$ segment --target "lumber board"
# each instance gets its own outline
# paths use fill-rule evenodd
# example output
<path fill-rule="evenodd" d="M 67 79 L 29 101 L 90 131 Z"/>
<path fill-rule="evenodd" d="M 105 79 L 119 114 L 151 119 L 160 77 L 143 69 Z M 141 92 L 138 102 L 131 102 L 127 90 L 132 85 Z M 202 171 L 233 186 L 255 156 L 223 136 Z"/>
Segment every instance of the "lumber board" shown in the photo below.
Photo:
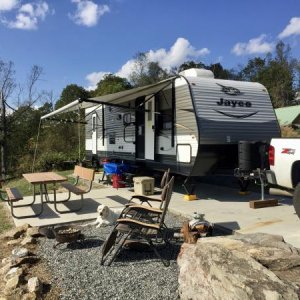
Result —
<path fill-rule="evenodd" d="M 256 209 L 259 208 L 269 207 L 278 206 L 278 199 L 267 199 L 265 200 L 253 200 L 249 202 L 250 208 Z"/>

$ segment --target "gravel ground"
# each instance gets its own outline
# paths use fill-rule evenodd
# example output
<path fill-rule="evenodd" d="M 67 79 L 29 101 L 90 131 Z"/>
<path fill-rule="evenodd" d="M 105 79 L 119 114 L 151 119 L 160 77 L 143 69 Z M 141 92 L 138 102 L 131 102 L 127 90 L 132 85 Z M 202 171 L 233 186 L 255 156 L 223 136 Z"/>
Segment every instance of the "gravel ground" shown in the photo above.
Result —
<path fill-rule="evenodd" d="M 85 238 L 84 242 L 80 243 L 66 244 L 59 245 L 57 249 L 53 249 L 54 240 L 44 238 L 40 240 L 39 254 L 47 263 L 53 275 L 51 284 L 59 287 L 62 291 L 60 299 L 137 299 L 141 300 L 146 299 L 179 299 L 178 292 L 178 269 L 176 261 L 180 248 L 181 242 L 173 242 L 168 246 L 160 250 L 162 256 L 170 260 L 170 267 L 165 267 L 152 251 L 143 252 L 139 252 L 131 250 L 123 250 L 110 267 L 100 265 L 100 249 L 103 242 L 110 231 L 111 227 L 96 228 L 93 226 L 82 227 Z M 180 228 L 184 219 L 178 216 L 168 214 L 166 218 L 166 225 L 170 228 Z"/>

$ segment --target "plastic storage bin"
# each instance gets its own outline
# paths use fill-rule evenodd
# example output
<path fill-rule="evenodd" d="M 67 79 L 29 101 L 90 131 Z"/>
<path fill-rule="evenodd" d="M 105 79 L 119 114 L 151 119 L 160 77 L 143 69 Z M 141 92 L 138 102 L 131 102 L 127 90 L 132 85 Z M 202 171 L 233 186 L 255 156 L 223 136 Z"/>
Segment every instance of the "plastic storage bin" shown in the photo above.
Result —
<path fill-rule="evenodd" d="M 150 177 L 135 177 L 133 178 L 134 186 L 134 190 L 135 194 L 148 196 L 149 195 L 153 195 L 154 193 L 154 178 Z"/>

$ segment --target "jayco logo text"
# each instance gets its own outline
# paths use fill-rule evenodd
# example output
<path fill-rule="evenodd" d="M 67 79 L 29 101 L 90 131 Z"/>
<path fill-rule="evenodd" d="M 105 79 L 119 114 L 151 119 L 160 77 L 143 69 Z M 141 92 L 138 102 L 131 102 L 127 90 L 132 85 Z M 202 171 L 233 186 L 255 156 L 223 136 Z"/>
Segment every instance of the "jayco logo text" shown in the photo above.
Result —
<path fill-rule="evenodd" d="M 248 108 L 252 106 L 252 103 L 248 101 L 229 100 L 222 98 L 220 98 L 220 101 L 216 101 L 217 105 L 222 106 L 240 107 L 248 107 Z"/>

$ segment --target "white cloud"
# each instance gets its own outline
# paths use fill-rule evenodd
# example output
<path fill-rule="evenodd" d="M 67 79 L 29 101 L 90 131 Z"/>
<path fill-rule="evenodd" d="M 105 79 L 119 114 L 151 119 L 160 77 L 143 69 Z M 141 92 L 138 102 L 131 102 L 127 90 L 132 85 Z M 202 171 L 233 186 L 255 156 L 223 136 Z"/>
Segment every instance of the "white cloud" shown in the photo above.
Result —
<path fill-rule="evenodd" d="M 197 49 L 191 45 L 187 39 L 182 38 L 178 38 L 168 51 L 164 48 L 156 50 L 149 50 L 146 54 L 149 60 L 153 62 L 158 62 L 161 67 L 165 69 L 169 70 L 174 67 L 178 66 L 189 59 L 196 59 L 203 56 L 207 55 L 211 52 L 207 48 Z M 113 72 L 94 72 L 87 75 L 85 79 L 89 82 L 89 86 L 85 89 L 91 90 L 95 89 L 98 82 L 107 74 Z M 132 72 L 134 68 L 136 63 L 136 59 L 130 59 L 123 65 L 115 75 L 125 78 L 129 79 L 129 76 Z"/>
<path fill-rule="evenodd" d="M 132 70 L 134 69 L 136 62 L 134 59 L 130 59 L 132 60 L 127 61 L 116 74 L 118 76 L 123 78 L 127 78 L 128 80 L 130 73 L 131 75 Z"/>
<path fill-rule="evenodd" d="M 278 36 L 280 38 L 284 38 L 288 37 L 292 35 L 299 35 L 300 33 L 300 17 L 293 17 L 290 21 L 288 25 L 285 28 Z"/>
<path fill-rule="evenodd" d="M 251 39 L 246 43 L 238 43 L 233 47 L 232 52 L 235 54 L 239 56 L 243 55 L 252 54 L 266 53 L 272 51 L 274 47 L 274 43 L 269 43 L 265 41 L 267 35 L 263 34 L 259 36 L 259 37 Z"/>
<path fill-rule="evenodd" d="M 30 2 L 32 3 L 27 3 L 23 5 L 18 9 L 15 20 L 11 21 L 4 18 L 1 20 L 7 27 L 12 28 L 26 30 L 30 30 L 37 29 L 39 21 L 44 20 L 46 16 L 49 12 L 49 7 L 47 3 L 45 2 Z"/>
<path fill-rule="evenodd" d="M 110 11 L 109 6 L 107 5 L 99 5 L 93 2 L 94 1 L 84 0 L 72 0 L 73 3 L 76 3 L 77 7 L 76 11 L 73 15 L 69 15 L 74 22 L 79 25 L 83 25 L 89 27 L 95 26 L 98 22 L 100 17 L 106 13 Z"/>
<path fill-rule="evenodd" d="M 182 38 L 178 38 L 169 51 L 163 48 L 159 49 L 155 51 L 151 50 L 147 53 L 149 60 L 154 62 L 158 62 L 162 68 L 170 70 L 173 67 L 177 66 L 181 64 L 188 59 L 197 58 L 208 54 L 211 52 L 207 48 L 203 48 L 198 50 L 193 47 L 188 40 Z"/>
<path fill-rule="evenodd" d="M 84 78 L 88 81 L 88 86 L 84 89 L 91 91 L 91 90 L 95 90 L 97 86 L 97 83 L 104 78 L 104 76 L 110 73 L 111 72 L 93 72 L 89 74 Z"/>
<path fill-rule="evenodd" d="M 13 9 L 17 6 L 18 2 L 18 0 L 1 0 L 0 3 L 0 11 L 9 11 Z"/>
<path fill-rule="evenodd" d="M 164 69 L 170 70 L 172 68 L 178 66 L 189 59 L 195 59 L 207 55 L 211 52 L 206 48 L 198 49 L 198 50 L 193 47 L 188 40 L 180 37 L 176 41 L 169 50 L 164 49 L 166 48 L 161 48 L 157 50 L 149 50 L 146 54 L 148 57 L 149 61 L 158 62 L 160 66 Z M 128 78 L 133 69 L 135 64 L 135 60 L 131 59 L 125 63 L 117 73 L 118 76 Z"/>

